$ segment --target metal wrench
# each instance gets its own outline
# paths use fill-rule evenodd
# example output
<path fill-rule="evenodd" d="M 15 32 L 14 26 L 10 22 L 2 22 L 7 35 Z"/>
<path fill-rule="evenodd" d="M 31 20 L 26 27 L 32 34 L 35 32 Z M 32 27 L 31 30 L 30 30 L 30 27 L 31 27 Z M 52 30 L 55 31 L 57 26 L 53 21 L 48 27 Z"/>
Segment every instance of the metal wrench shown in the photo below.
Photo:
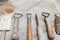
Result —
<path fill-rule="evenodd" d="M 19 40 L 19 20 L 23 15 L 19 13 L 16 13 L 13 15 L 14 21 L 13 27 L 11 40 Z"/>
<path fill-rule="evenodd" d="M 51 25 L 48 19 L 49 15 L 49 13 L 43 12 L 42 14 L 44 17 L 44 19 L 46 26 L 48 37 L 50 40 L 53 40 L 55 38 L 54 33 L 52 29 Z"/>
<path fill-rule="evenodd" d="M 30 13 L 26 15 L 27 17 L 27 40 L 32 40 L 32 34 L 31 23 L 31 14 Z"/>

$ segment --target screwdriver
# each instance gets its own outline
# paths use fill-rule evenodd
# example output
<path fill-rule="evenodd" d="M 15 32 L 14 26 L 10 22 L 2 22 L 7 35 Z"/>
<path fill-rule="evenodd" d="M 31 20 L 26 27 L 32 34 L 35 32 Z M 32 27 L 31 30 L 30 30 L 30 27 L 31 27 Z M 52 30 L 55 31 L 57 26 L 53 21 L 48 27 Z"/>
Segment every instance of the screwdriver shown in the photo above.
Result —
<path fill-rule="evenodd" d="M 30 13 L 28 14 L 27 15 L 27 40 L 32 40 L 32 34 L 31 23 L 31 13 Z"/>

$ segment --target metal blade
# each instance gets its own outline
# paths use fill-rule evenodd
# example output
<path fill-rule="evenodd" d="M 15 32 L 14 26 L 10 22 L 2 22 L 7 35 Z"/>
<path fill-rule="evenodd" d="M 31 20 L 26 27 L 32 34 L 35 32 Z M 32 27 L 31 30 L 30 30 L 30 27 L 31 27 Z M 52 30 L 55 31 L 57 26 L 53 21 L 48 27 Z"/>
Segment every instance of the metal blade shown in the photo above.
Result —
<path fill-rule="evenodd" d="M 37 13 L 35 16 L 36 24 L 37 28 L 36 26 L 37 36 L 37 40 L 39 40 L 39 35 L 38 31 L 39 21 L 38 23 Z"/>
<path fill-rule="evenodd" d="M 37 14 L 35 15 L 36 25 L 39 26 L 38 17 L 37 19 Z"/>

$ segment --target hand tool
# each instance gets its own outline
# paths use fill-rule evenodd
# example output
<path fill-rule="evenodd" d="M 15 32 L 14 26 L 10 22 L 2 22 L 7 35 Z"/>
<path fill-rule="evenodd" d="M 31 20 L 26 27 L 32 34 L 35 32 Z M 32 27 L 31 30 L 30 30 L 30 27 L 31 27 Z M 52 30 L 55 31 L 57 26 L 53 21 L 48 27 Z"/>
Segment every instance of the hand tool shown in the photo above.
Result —
<path fill-rule="evenodd" d="M 51 25 L 48 18 L 49 17 L 49 13 L 43 12 L 42 14 L 44 17 L 44 19 L 46 26 L 48 37 L 50 40 L 53 40 L 55 38 L 54 33 L 52 29 Z"/>
<path fill-rule="evenodd" d="M 55 14 L 55 30 L 58 36 L 59 34 L 60 36 L 60 14 Z"/>
<path fill-rule="evenodd" d="M 37 36 L 37 40 L 39 40 L 39 36 L 38 32 L 39 22 L 38 23 L 37 13 L 35 16 L 36 24 L 37 28 L 36 26 Z"/>
<path fill-rule="evenodd" d="M 2 22 L 0 22 L 2 26 L 0 26 L 0 33 L 1 31 L 3 35 L 3 39 L 6 40 L 6 33 L 12 29 L 10 29 L 11 25 L 10 23 L 11 21 L 11 16 L 9 15 L 7 16 L 5 16 L 1 19 L 3 20 L 0 20 Z M 9 19 L 9 20 L 6 19 L 10 18 Z M 2 15 L 1 14 L 1 16 L 2 16 Z M 5 18 L 4 19 L 4 17 L 5 17 Z M 7 27 L 7 25 L 8 25 L 8 26 Z"/>
<path fill-rule="evenodd" d="M 23 15 L 19 13 L 16 13 L 13 15 L 14 21 L 13 27 L 11 40 L 19 40 L 19 20 Z"/>
<path fill-rule="evenodd" d="M 32 40 L 32 32 L 31 21 L 31 14 L 30 13 L 26 15 L 27 17 L 27 40 Z"/>
<path fill-rule="evenodd" d="M 11 19 L 11 16 L 9 14 L 7 18 L 6 14 L 3 18 L 0 18 L 1 19 L 0 22 L 1 20 L 0 25 L 1 23 L 0 29 L 0 33 L 1 31 L 3 35 L 3 39 L 5 40 L 6 38 L 6 34 L 9 30 L 10 32 L 10 25 L 6 23 L 8 22 L 9 23 L 12 21 L 6 19 L 9 18 Z M 1 14 L 1 16 L 2 16 L 2 15 Z M 4 19 L 4 17 L 5 17 L 5 18 Z M 8 26 L 7 27 L 7 25 L 8 25 Z"/>
<path fill-rule="evenodd" d="M 35 17 L 36 23 L 37 28 L 36 26 L 37 38 L 37 40 L 45 40 L 44 37 L 44 35 L 42 29 L 39 25 L 39 23 L 38 18 L 36 13 Z"/>

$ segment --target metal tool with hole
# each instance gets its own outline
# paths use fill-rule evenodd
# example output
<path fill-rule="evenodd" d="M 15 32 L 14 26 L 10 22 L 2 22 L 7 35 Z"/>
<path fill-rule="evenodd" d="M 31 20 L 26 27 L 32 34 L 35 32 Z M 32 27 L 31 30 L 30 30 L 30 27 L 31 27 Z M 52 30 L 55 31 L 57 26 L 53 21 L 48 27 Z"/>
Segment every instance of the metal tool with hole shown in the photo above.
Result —
<path fill-rule="evenodd" d="M 42 14 L 44 17 L 44 19 L 46 26 L 48 37 L 50 40 L 53 40 L 55 38 L 53 30 L 50 23 L 48 19 L 49 15 L 49 13 L 43 12 Z"/>
<path fill-rule="evenodd" d="M 32 40 L 32 32 L 31 21 L 31 13 L 30 13 L 26 15 L 27 17 L 27 40 Z"/>
<path fill-rule="evenodd" d="M 13 15 L 14 21 L 13 27 L 11 40 L 19 40 L 19 20 L 23 15 L 19 13 L 16 13 Z"/>

